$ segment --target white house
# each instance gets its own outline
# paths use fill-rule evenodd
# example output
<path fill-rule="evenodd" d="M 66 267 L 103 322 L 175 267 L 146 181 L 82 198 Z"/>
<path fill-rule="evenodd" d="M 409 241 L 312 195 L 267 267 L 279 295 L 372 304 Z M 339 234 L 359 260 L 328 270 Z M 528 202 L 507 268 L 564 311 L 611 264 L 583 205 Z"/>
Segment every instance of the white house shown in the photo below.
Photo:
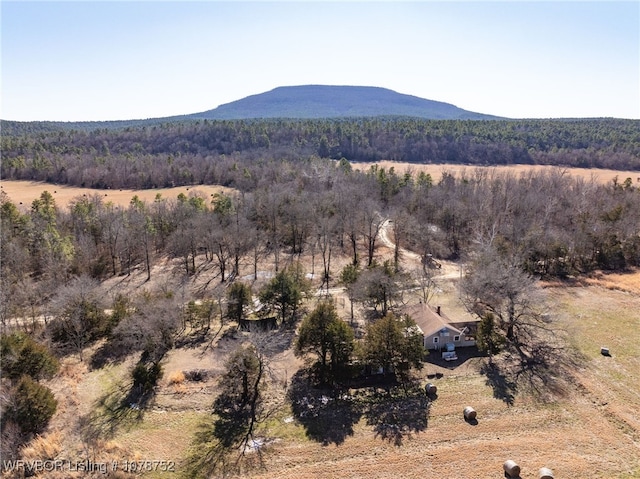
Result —
<path fill-rule="evenodd" d="M 424 303 L 420 303 L 410 306 L 405 307 L 399 312 L 403 315 L 408 315 L 413 319 L 423 335 L 423 340 L 424 348 L 430 350 L 437 350 L 444 349 L 447 343 L 451 343 L 456 347 L 474 346 L 476 344 L 475 337 L 477 329 L 478 321 L 455 322 L 446 316 L 439 306 L 435 309 Z"/>

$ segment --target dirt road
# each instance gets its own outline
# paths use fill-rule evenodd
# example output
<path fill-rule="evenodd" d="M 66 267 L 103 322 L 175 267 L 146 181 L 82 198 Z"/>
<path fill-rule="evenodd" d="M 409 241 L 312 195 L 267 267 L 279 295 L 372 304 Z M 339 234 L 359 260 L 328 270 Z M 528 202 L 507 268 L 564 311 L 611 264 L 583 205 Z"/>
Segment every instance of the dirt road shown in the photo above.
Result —
<path fill-rule="evenodd" d="M 441 268 L 435 270 L 434 278 L 443 279 L 456 279 L 462 277 L 462 270 L 463 266 L 450 261 L 443 260 L 439 260 Z M 421 267 L 422 263 L 422 255 L 402 247 L 400 247 L 400 261 L 402 268 L 409 271 Z M 379 238 L 383 245 L 395 251 L 395 242 L 391 239 L 392 233 L 390 230 L 392 227 L 392 221 L 388 218 L 382 225 L 379 232 Z"/>

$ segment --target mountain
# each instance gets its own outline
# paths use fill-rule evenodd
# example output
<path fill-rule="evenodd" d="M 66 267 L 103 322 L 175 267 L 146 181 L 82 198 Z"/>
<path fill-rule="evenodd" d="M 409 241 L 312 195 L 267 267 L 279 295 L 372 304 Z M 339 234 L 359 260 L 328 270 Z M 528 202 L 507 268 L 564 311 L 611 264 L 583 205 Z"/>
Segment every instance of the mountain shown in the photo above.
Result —
<path fill-rule="evenodd" d="M 221 105 L 215 109 L 182 117 L 186 119 L 201 119 L 220 120 L 266 118 L 338 118 L 353 117 L 396 116 L 415 117 L 427 119 L 499 119 L 499 117 L 464 110 L 450 104 L 398 93 L 388 89 L 376 87 L 350 86 L 307 85 L 280 87 L 273 90 Z"/>
<path fill-rule="evenodd" d="M 121 129 L 129 127 L 147 126 L 189 120 L 230 120 L 282 118 L 295 119 L 386 117 L 412 117 L 433 120 L 496 120 L 505 118 L 464 110 L 451 104 L 398 93 L 392 90 L 378 87 L 307 85 L 279 87 L 267 92 L 246 97 L 204 112 L 167 117 L 132 120 L 112 121 L 61 122 L 51 121 L 24 122 L 1 120 L 1 127 L 3 134 L 7 135 L 70 130 Z"/>

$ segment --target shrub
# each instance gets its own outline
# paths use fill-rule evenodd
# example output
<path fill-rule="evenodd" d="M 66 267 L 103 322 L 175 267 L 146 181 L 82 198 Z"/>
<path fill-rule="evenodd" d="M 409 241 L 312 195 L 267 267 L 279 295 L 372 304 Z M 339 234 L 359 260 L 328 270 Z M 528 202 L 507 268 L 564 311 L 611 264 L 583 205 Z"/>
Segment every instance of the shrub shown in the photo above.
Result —
<path fill-rule="evenodd" d="M 49 421 L 55 412 L 57 407 L 57 402 L 53 394 L 50 389 L 39 384 L 28 376 L 24 375 L 18 382 L 14 391 L 12 404 L 8 408 L 8 417 L 15 421 L 24 435 L 40 433 L 45 429 Z"/>
<path fill-rule="evenodd" d="M 181 384 L 185 381 L 185 376 L 184 372 L 180 371 L 176 371 L 172 373 L 171 373 L 168 378 L 168 382 L 170 385 L 174 385 Z"/>
<path fill-rule="evenodd" d="M 481 319 L 476 336 L 476 340 L 478 349 L 491 355 L 499 353 L 505 345 L 506 341 L 505 337 L 501 335 L 495 323 L 496 319 L 492 313 L 486 313 Z"/>
<path fill-rule="evenodd" d="M 205 381 L 209 376 L 209 371 L 204 369 L 196 369 L 190 370 L 185 372 L 185 378 L 189 381 L 196 382 Z"/>
<path fill-rule="evenodd" d="M 59 370 L 59 361 L 51 354 L 46 346 L 39 343 L 34 340 L 29 336 L 23 333 L 14 333 L 10 335 L 3 335 L 0 339 L 0 363 L 3 376 L 13 380 L 17 380 L 25 374 L 36 380 L 52 377 Z"/>
<path fill-rule="evenodd" d="M 123 294 L 118 294 L 113 302 L 112 311 L 108 318 L 105 328 L 105 333 L 107 337 L 111 336 L 114 329 L 120 322 L 122 320 L 130 315 L 132 306 L 131 301 L 128 297 Z"/>
<path fill-rule="evenodd" d="M 22 449 L 22 458 L 28 460 L 53 460 L 59 455 L 62 450 L 62 434 L 59 430 L 45 436 L 38 436 Z"/>
<path fill-rule="evenodd" d="M 162 376 L 162 367 L 159 363 L 154 362 L 149 366 L 141 362 L 136 365 L 132 372 L 133 385 L 133 389 L 141 395 L 145 395 L 153 390 Z"/>

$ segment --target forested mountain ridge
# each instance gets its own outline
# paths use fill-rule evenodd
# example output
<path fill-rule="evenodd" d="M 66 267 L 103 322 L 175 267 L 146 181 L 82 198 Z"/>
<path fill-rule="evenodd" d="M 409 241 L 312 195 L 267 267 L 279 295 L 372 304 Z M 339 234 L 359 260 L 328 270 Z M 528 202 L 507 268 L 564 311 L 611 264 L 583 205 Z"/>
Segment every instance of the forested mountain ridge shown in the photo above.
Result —
<path fill-rule="evenodd" d="M 167 123 L 206 119 L 211 120 L 281 119 L 354 118 L 363 117 L 412 117 L 426 119 L 465 119 L 486 120 L 499 119 L 500 117 L 464 110 L 451 104 L 398 93 L 388 89 L 376 87 L 348 86 L 307 85 L 299 86 L 279 87 L 267 92 L 246 97 L 203 112 L 158 118 L 111 121 L 66 122 L 46 121 L 20 122 L 2 120 L 2 128 L 7 134 L 44 132 L 74 129 L 81 130 L 106 129 L 115 129 L 131 127 L 150 126 Z"/>
<path fill-rule="evenodd" d="M 230 103 L 224 104 L 212 110 L 184 116 L 189 119 L 241 119 L 264 118 L 295 118 L 299 119 L 394 116 L 412 117 L 430 119 L 497 119 L 498 117 L 464 110 L 450 104 L 398 93 L 388 89 L 376 87 L 350 86 L 306 85 L 298 86 L 279 87 L 267 92 L 247 97 Z"/>
<path fill-rule="evenodd" d="M 417 163 L 446 163 L 476 165 L 540 164 L 573 167 L 640 170 L 640 121 L 615 119 L 569 120 L 424 120 L 412 118 L 361 118 L 336 120 L 201 120 L 117 129 L 73 130 L 23 132 L 3 126 L 1 175 L 3 179 L 25 179 L 101 188 L 155 188 L 199 183 L 234 185 L 238 179 L 226 167 L 232 163 L 240 171 L 259 162 L 290 160 L 299 161 L 316 157 L 361 162 L 388 160 Z"/>

